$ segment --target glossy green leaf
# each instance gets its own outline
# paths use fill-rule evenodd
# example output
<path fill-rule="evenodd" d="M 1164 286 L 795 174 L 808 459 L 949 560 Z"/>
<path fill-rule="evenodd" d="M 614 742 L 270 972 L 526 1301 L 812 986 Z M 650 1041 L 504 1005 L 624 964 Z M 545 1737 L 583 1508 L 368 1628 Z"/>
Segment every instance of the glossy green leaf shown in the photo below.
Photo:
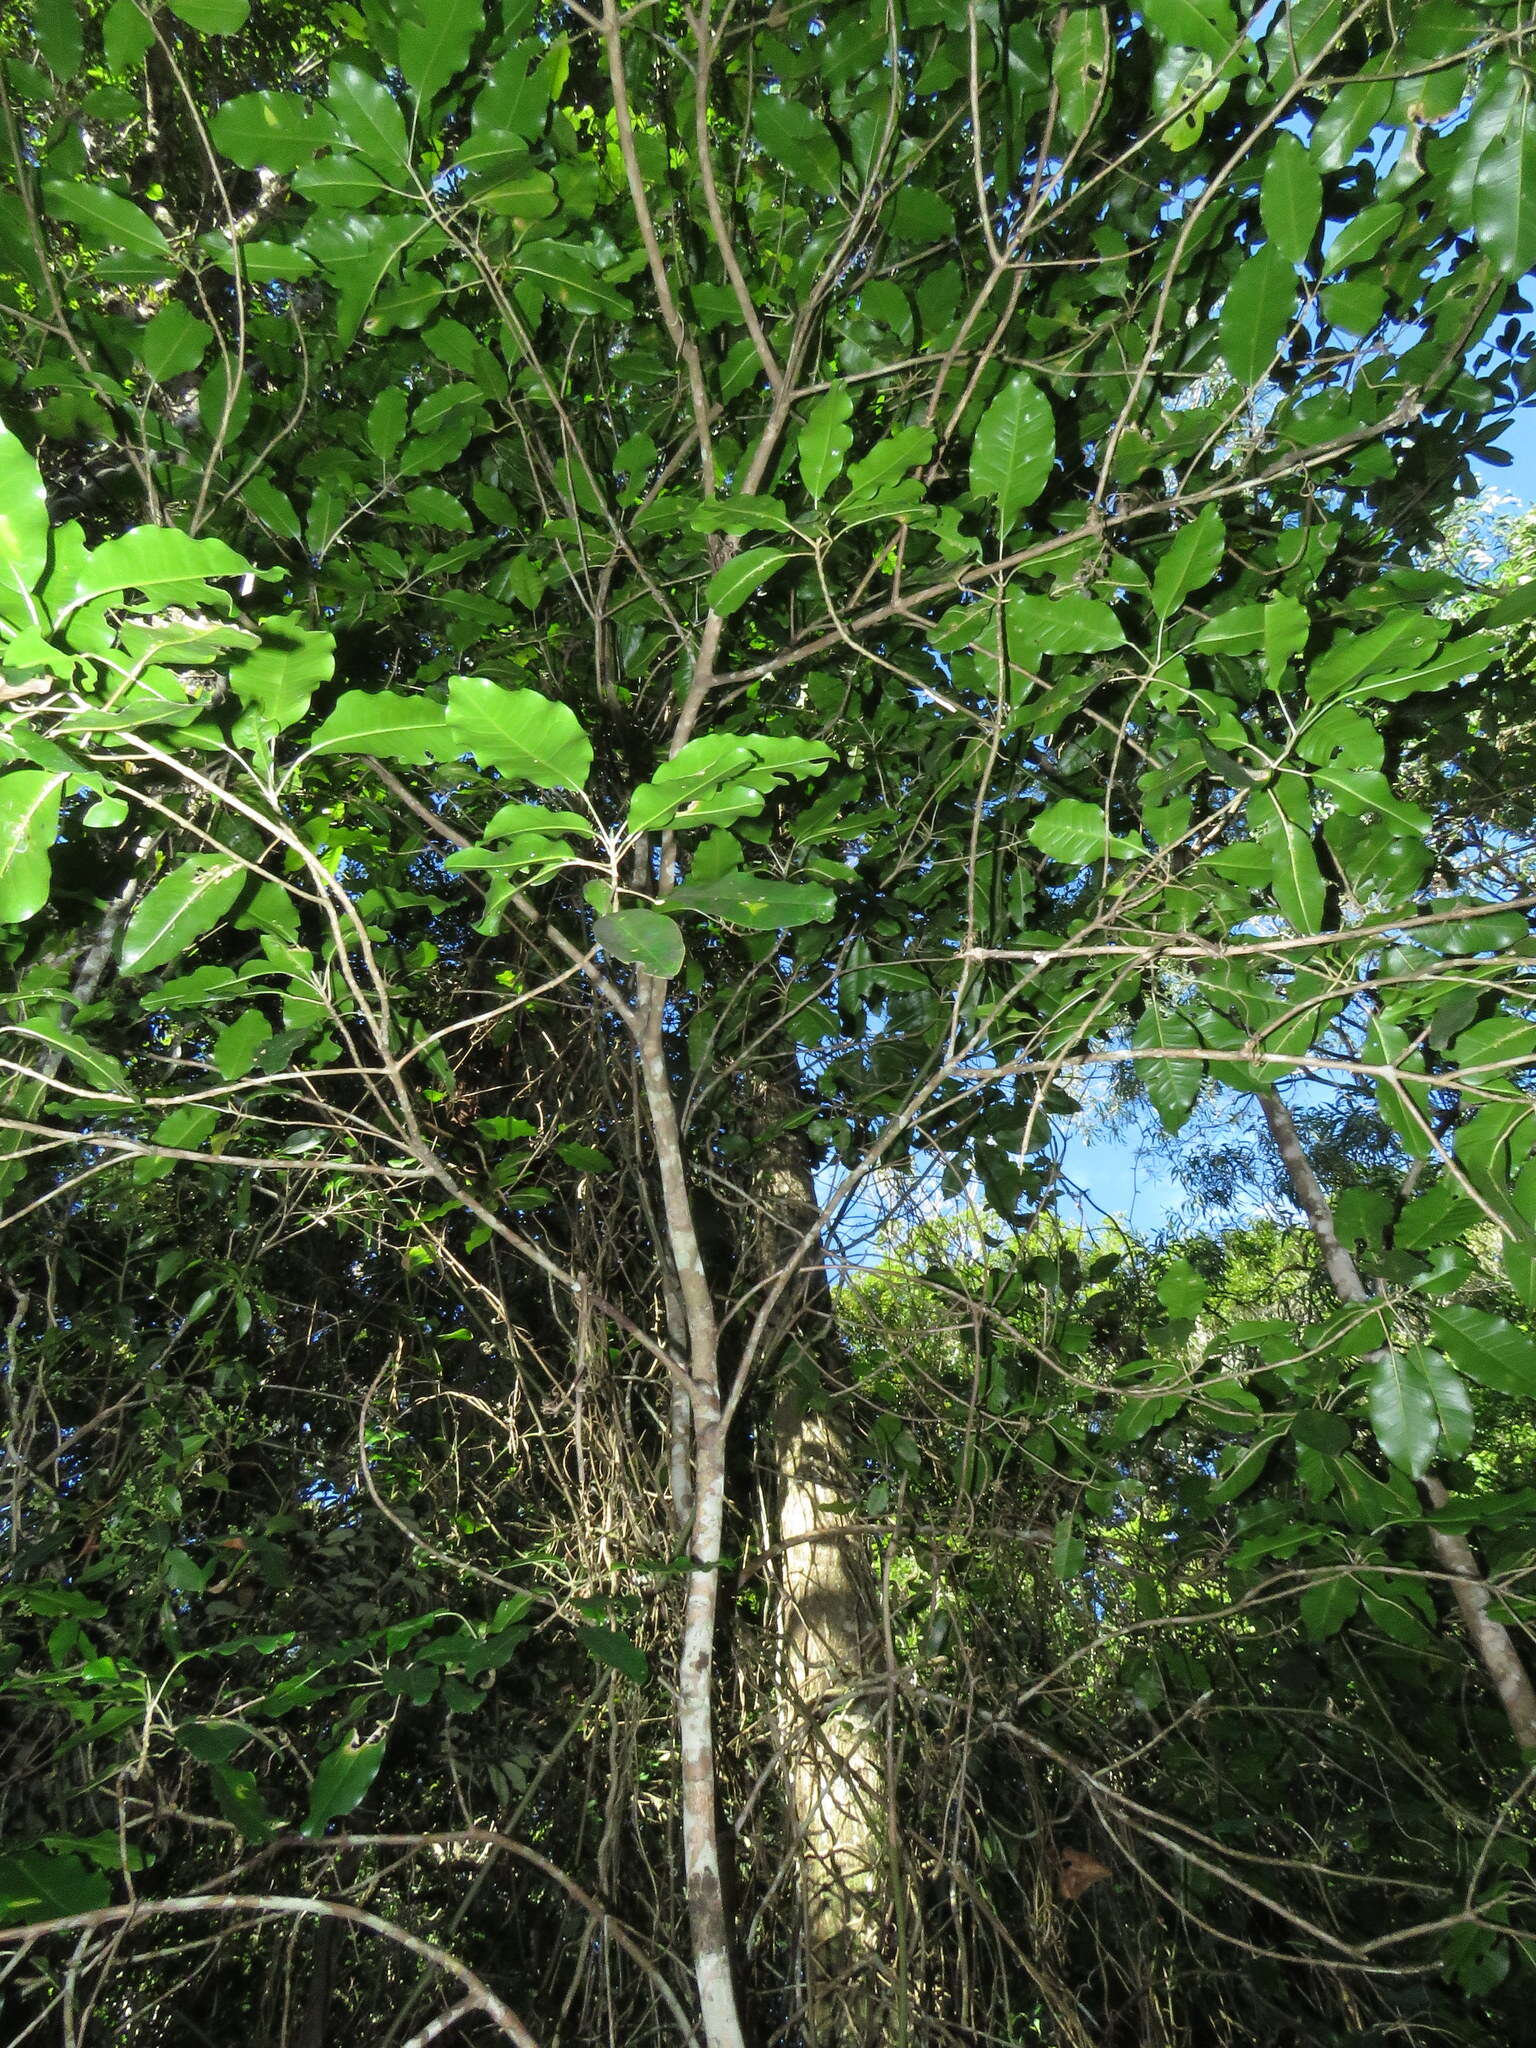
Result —
<path fill-rule="evenodd" d="M 832 916 L 836 901 L 833 890 L 821 884 L 786 882 L 737 870 L 709 882 L 689 883 L 674 892 L 669 901 L 674 908 L 692 910 L 750 930 L 770 931 L 824 921 Z"/>
<path fill-rule="evenodd" d="M 123 973 L 144 973 L 177 957 L 193 942 L 217 925 L 235 902 L 248 880 L 244 864 L 230 857 L 205 853 L 189 857 L 151 888 L 130 919 L 121 941 L 120 964 Z"/>
<path fill-rule="evenodd" d="M 249 1009 L 223 1028 L 215 1040 L 212 1052 L 213 1063 L 222 1080 L 233 1082 L 245 1078 L 252 1070 L 272 1036 L 272 1027 L 259 1010 Z"/>
<path fill-rule="evenodd" d="M 1142 13 L 1147 23 L 1166 44 L 1198 51 L 1218 61 L 1229 58 L 1238 42 L 1238 28 L 1227 0 L 1143 0 Z"/>
<path fill-rule="evenodd" d="M 250 10 L 250 0 L 166 0 L 171 12 L 190 27 L 204 35 L 236 35 L 245 26 Z"/>
<path fill-rule="evenodd" d="M 841 167 L 839 147 L 824 122 L 799 99 L 787 96 L 762 94 L 752 103 L 752 132 L 757 143 L 795 179 L 830 198 L 835 197 L 840 187 Z"/>
<path fill-rule="evenodd" d="M 416 9 L 401 25 L 399 36 L 399 64 L 403 77 L 420 104 L 426 105 L 467 65 L 474 40 L 484 27 L 485 15 L 483 0 L 419 0 Z"/>
<path fill-rule="evenodd" d="M 1320 1579 L 1308 1587 L 1301 1597 L 1300 1610 L 1303 1623 L 1309 1636 L 1315 1641 L 1324 1640 L 1338 1633 L 1357 1611 L 1360 1603 L 1359 1583 L 1350 1574 L 1342 1573 Z"/>
<path fill-rule="evenodd" d="M 1225 546 L 1225 529 L 1215 507 L 1207 504 L 1194 519 L 1182 526 L 1158 562 L 1152 585 L 1153 608 L 1159 619 L 1166 619 L 1181 605 L 1186 597 L 1208 584 L 1221 565 Z"/>
<path fill-rule="evenodd" d="M 606 1626 L 592 1624 L 579 1626 L 575 1632 L 590 1656 L 598 1663 L 640 1684 L 646 1683 L 649 1667 L 645 1653 L 627 1636 Z"/>
<path fill-rule="evenodd" d="M 457 742 L 447 729 L 444 706 L 435 699 L 387 691 L 373 692 L 352 691 L 344 693 L 311 742 L 311 752 L 378 756 L 383 759 L 419 764 L 453 753 Z"/>
<path fill-rule="evenodd" d="M 311 1786 L 308 1811 L 300 1832 L 308 1839 L 320 1838 L 328 1822 L 356 1810 L 372 1785 L 384 1760 L 384 1742 L 358 1744 L 349 1739 L 330 1752 L 317 1767 Z"/>
<path fill-rule="evenodd" d="M 1107 14 L 1098 6 L 1085 6 L 1059 12 L 1051 63 L 1052 75 L 1057 89 L 1062 123 L 1069 135 L 1080 135 L 1088 126 L 1106 93 L 1113 60 Z"/>
<path fill-rule="evenodd" d="M 100 248 L 118 247 L 163 267 L 167 275 L 175 267 L 171 247 L 158 224 L 131 201 L 102 185 L 78 180 L 47 179 L 42 186 L 48 213 L 75 226 L 88 244 Z"/>
<path fill-rule="evenodd" d="M 741 552 L 725 564 L 709 579 L 704 596 L 710 609 L 725 617 L 735 613 L 792 557 L 792 550 L 762 547 Z"/>
<path fill-rule="evenodd" d="M 1246 256 L 1228 288 L 1219 321 L 1221 355 L 1237 384 L 1252 390 L 1265 379 L 1275 359 L 1282 337 L 1297 311 L 1297 285 L 1292 267 L 1276 247 L 1269 244 Z"/>
<path fill-rule="evenodd" d="M 799 432 L 797 444 L 797 461 L 802 480 L 813 501 L 819 502 L 842 471 L 852 440 L 852 429 L 849 423 L 853 410 L 852 396 L 842 384 L 834 384 L 812 406 Z"/>
<path fill-rule="evenodd" d="M 32 0 L 32 23 L 38 46 L 49 68 L 57 78 L 68 79 L 80 64 L 83 51 L 83 38 L 74 0 Z"/>
<path fill-rule="evenodd" d="M 0 1923 L 9 1926 L 91 1912 L 108 1904 L 112 1894 L 107 1875 L 73 1855 L 52 1853 L 37 1849 L 20 1849 L 0 1854 Z"/>
<path fill-rule="evenodd" d="M 1265 167 L 1260 190 L 1260 216 L 1269 243 L 1286 262 L 1296 266 L 1305 262 L 1322 215 L 1322 177 L 1305 144 L 1294 133 L 1282 132 L 1276 138 Z"/>
<path fill-rule="evenodd" d="M 656 976 L 669 978 L 681 971 L 686 955 L 682 933 L 674 919 L 655 911 L 632 909 L 597 918 L 593 934 L 605 951 Z"/>
<path fill-rule="evenodd" d="M 326 109 L 314 106 L 295 91 L 263 91 L 245 94 L 226 102 L 213 117 L 210 133 L 224 155 L 245 170 L 265 167 L 277 173 L 290 173 L 309 161 L 336 136 L 335 125 Z"/>
<path fill-rule="evenodd" d="M 228 600 L 210 586 L 209 579 L 243 577 L 251 566 L 245 558 L 215 538 L 193 538 L 175 528 L 140 526 L 104 543 L 88 556 L 68 597 L 71 609 L 97 597 L 137 594 L 153 610 L 172 604 L 227 606 Z"/>
<path fill-rule="evenodd" d="M 1031 822 L 1027 832 L 1030 842 L 1053 859 L 1076 866 L 1102 862 L 1111 857 L 1136 857 L 1146 850 L 1134 836 L 1113 834 L 1103 810 L 1097 805 L 1078 799 L 1062 799 L 1051 805 Z"/>
<path fill-rule="evenodd" d="M 1434 1394 L 1422 1369 L 1411 1354 L 1388 1349 L 1372 1367 L 1368 1383 L 1368 1407 L 1373 1431 L 1384 1456 L 1417 1479 L 1428 1471 L 1439 1445 L 1440 1429 Z"/>
<path fill-rule="evenodd" d="M 160 383 L 184 375 L 200 363 L 213 337 L 213 329 L 176 300 L 160 309 L 145 326 L 139 346 L 140 361 L 151 378 Z"/>
<path fill-rule="evenodd" d="M 592 744 L 570 708 L 531 690 L 512 690 L 482 678 L 456 677 L 450 682 L 447 715 L 448 735 L 455 749 L 471 753 L 482 767 L 496 769 L 505 780 L 550 790 L 583 790 L 594 758 Z"/>
<path fill-rule="evenodd" d="M 50 853 L 57 831 L 61 791 L 65 777 L 34 768 L 13 768 L 0 774 L 0 921 L 17 924 L 35 915 L 48 901 L 51 876 Z"/>
<path fill-rule="evenodd" d="M 342 141 L 387 176 L 404 173 L 410 158 L 402 111 L 385 85 L 355 65 L 338 62 L 330 71 L 328 105 Z"/>
<path fill-rule="evenodd" d="M 122 71 L 135 69 L 154 39 L 153 27 L 144 10 L 133 0 L 112 0 L 102 23 L 103 51 L 108 70 Z"/>
<path fill-rule="evenodd" d="M 1050 404 L 1027 374 L 1015 374 L 991 402 L 978 425 L 972 447 L 970 469 L 971 489 L 994 502 L 999 532 L 1008 532 L 1020 511 L 1034 503 L 1043 490 L 1051 472 L 1055 450 L 1055 426 Z"/>
<path fill-rule="evenodd" d="M 1158 1055 L 1137 1061 L 1137 1072 L 1165 1130 L 1171 1135 L 1183 1128 L 1198 1098 L 1204 1069 L 1200 1060 L 1172 1057 L 1178 1052 L 1201 1048 L 1201 1039 L 1192 1021 L 1180 1011 L 1154 1003 L 1147 1008 L 1137 1026 L 1132 1045 L 1138 1051 Z"/>
<path fill-rule="evenodd" d="M 1536 1340 L 1503 1317 L 1467 1305 L 1457 1304 L 1445 1307 L 1429 1305 L 1426 1313 L 1439 1345 L 1457 1370 L 1480 1386 L 1525 1400 L 1536 1398 Z"/>
<path fill-rule="evenodd" d="M 598 276 L 592 260 L 587 254 L 559 241 L 547 240 L 523 244 L 513 260 L 518 275 L 533 282 L 553 302 L 573 312 L 624 319 L 634 311 L 630 303 L 619 291 Z"/>
<path fill-rule="evenodd" d="M 37 466 L 21 441 L 0 423 L 0 589 L 29 593 L 40 579 L 48 558 L 49 521 L 46 493 Z"/>
<path fill-rule="evenodd" d="M 1536 111 L 1525 101 L 1525 116 L 1488 148 L 1478 164 L 1473 195 L 1473 225 L 1480 246 L 1507 275 L 1520 276 L 1536 265 Z"/>
<path fill-rule="evenodd" d="M 238 659 L 230 668 L 230 685 L 244 706 L 278 730 L 284 730 L 305 714 L 315 687 L 331 679 L 335 668 L 335 639 L 328 631 L 313 632 L 280 618 L 264 624 L 261 645 Z"/>

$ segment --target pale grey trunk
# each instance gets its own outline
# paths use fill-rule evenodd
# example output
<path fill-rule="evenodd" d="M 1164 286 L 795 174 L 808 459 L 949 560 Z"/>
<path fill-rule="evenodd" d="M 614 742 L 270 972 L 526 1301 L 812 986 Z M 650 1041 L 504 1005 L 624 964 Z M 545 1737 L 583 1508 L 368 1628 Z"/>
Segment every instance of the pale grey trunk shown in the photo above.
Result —
<path fill-rule="evenodd" d="M 1492 1595 L 1472 1547 L 1462 1534 L 1430 1525 L 1426 1528 L 1433 1554 L 1450 1581 L 1465 1632 L 1502 1705 L 1517 1745 L 1536 1749 L 1536 1691 L 1508 1629 L 1492 1615 Z M 1372 1298 L 1348 1249 L 1339 1239 L 1330 1205 L 1288 1109 L 1278 1095 L 1267 1091 L 1261 1098 L 1270 1131 L 1282 1159 L 1295 1198 L 1306 1217 L 1336 1293 L 1346 1302 L 1364 1305 Z M 1420 1494 L 1433 1512 L 1447 1507 L 1451 1497 L 1442 1480 L 1431 1471 L 1420 1484 Z"/>
<path fill-rule="evenodd" d="M 818 2048 L 852 2048 L 880 2037 L 880 1945 L 887 1919 L 886 1753 L 870 1710 L 872 1599 L 862 1537 L 838 1533 L 851 1519 L 852 1471 L 834 1418 L 818 1401 L 817 1357 L 829 1351 L 833 1310 L 823 1270 L 813 1264 L 783 1294 L 788 1329 L 773 1416 L 776 1471 L 780 1702 L 786 1806 L 792 1832 L 804 1942 L 806 2039 Z M 765 1093 L 759 1112 L 777 1131 L 761 1150 L 752 1193 L 762 1219 L 758 1278 L 771 1282 L 797 1252 L 817 1216 L 809 1167 L 799 1136 L 783 1129 L 799 1100 L 788 1085 Z"/>

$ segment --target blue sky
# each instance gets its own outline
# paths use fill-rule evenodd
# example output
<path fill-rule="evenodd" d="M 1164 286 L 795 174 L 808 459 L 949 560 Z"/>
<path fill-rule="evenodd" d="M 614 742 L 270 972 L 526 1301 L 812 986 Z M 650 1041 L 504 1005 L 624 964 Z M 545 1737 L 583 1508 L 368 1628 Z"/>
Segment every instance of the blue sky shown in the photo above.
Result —
<path fill-rule="evenodd" d="M 1151 1142 L 1157 1126 L 1149 1108 L 1144 1113 L 1143 1134 L 1139 1138 L 1130 1118 L 1123 1119 L 1116 1130 L 1093 1130 L 1068 1136 L 1062 1164 L 1069 1179 L 1084 1191 L 1087 1222 L 1097 1220 L 1096 1212 L 1120 1217 L 1143 1231 L 1156 1232 L 1183 1204 L 1183 1192 L 1173 1174 L 1170 1161 Z M 1536 407 L 1535 403 L 1516 412 L 1501 440 L 1512 459 L 1509 467 L 1476 467 L 1482 484 L 1528 503 L 1536 500 Z"/>

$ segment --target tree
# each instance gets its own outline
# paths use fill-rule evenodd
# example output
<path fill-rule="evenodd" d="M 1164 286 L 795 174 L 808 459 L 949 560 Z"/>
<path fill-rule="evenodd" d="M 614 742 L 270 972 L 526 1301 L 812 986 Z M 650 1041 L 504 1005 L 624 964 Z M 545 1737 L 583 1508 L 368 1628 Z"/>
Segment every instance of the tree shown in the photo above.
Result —
<path fill-rule="evenodd" d="M 1048 1221 L 1073 1073 L 1132 1062 L 1170 1130 L 1209 1084 L 1260 1096 L 1298 1071 L 1361 1088 L 1439 1263 L 1380 1261 L 1319 1328 L 1215 1335 L 1307 1405 L 1311 1500 L 1338 1501 L 1340 1568 L 1369 1542 L 1438 1657 L 1449 1625 L 1388 1549 L 1519 1516 L 1416 1493 L 1434 1457 L 1463 1455 L 1472 1397 L 1536 1389 L 1531 1341 L 1506 1317 L 1456 1298 L 1467 1204 L 1498 1236 L 1512 1297 L 1533 1304 L 1528 900 L 1501 870 L 1458 868 L 1465 788 L 1422 764 L 1494 699 L 1499 637 L 1531 601 L 1463 621 L 1456 574 L 1417 566 L 1531 375 L 1520 279 L 1536 250 L 1525 22 L 1514 8 L 1289 6 L 1241 20 L 1220 0 L 1028 12 L 938 0 L 857 9 L 377 4 L 309 12 L 236 0 L 21 11 L 0 102 L 16 176 L 0 220 L 12 369 L 2 395 L 0 914 L 6 921 L 13 1600 L 33 1629 L 7 1681 L 27 1772 L 7 1876 L 19 1942 L 80 1940 L 120 2033 L 157 2026 L 178 1933 L 139 1992 L 102 1970 L 125 1921 L 230 1912 L 195 2020 L 279 2029 L 260 1924 L 287 1914 L 327 1922 L 300 1989 L 312 2039 L 349 2017 L 404 2037 L 424 2002 L 517 2040 L 547 2036 L 580 1995 L 587 2027 L 860 2042 L 1023 2026 L 1020 1977 L 1065 2040 L 1084 2028 L 1054 1966 L 1007 1954 L 996 1903 L 902 1773 L 975 1706 L 922 1681 L 893 1610 L 924 1453 L 895 1406 L 869 1417 L 833 1281 L 848 1231 L 921 1188 L 978 1189 L 1024 1258 Z M 1019 1454 L 1053 1507 L 1054 1576 L 1014 1532 L 985 1598 L 1042 1601 L 1041 1653 L 1087 1670 L 1096 1626 L 1071 1507 L 1193 1399 L 1178 1279 L 1112 1398 L 1056 1272 L 1011 1298 L 985 1262 L 923 1299 L 971 1329 L 970 1391 L 937 1431 L 964 1514 L 1037 1412 L 1066 1462 Z M 1247 1388 L 1200 1469 L 1152 1467 L 1208 1534 L 1187 1586 L 1221 1608 L 1222 1521 L 1293 1425 Z M 1430 1970 L 1442 1917 L 1328 1937 L 1298 1908 L 1249 1945 L 1369 1989 L 1386 1939 Z M 538 1878 L 513 1953 L 453 1933 L 484 1895 L 451 1861 L 495 1850 Z M 1455 1650 L 1487 1769 L 1458 1792 L 1503 1840 L 1521 1735 Z M 1082 1793 L 1095 1770 L 987 1691 L 1016 1823 L 1046 1769 Z M 1491 1994 L 1504 1894 L 1448 1919 L 1465 1996 Z M 386 1975 L 335 1989 L 346 1924 L 393 1948 Z M 571 1918 L 603 1933 L 608 1983 L 567 1973 Z M 1501 1631 L 1518 1660 L 1518 1565 L 1494 1559 Z M 989 1840 L 969 1765 L 948 1806 Z M 1364 1398 L 1373 1435 L 1356 1458 L 1336 1432 Z M 68 1716 L 79 1770 L 43 1770 Z M 1181 1877 L 1173 1925 L 1211 1918 Z M 667 1962 L 686 1916 L 692 1991 Z"/>

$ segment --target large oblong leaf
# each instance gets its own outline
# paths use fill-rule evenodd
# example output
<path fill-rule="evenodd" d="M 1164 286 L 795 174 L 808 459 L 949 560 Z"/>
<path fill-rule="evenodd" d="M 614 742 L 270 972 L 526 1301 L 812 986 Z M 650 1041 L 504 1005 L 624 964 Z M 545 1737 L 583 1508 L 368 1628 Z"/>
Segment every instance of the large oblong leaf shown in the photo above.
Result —
<path fill-rule="evenodd" d="M 529 689 L 510 690 L 482 677 L 457 677 L 450 683 L 447 719 L 449 739 L 460 750 L 471 753 L 482 767 L 496 769 L 504 778 L 549 790 L 583 788 L 593 760 L 593 747 L 570 708 Z"/>
<path fill-rule="evenodd" d="M 662 978 L 669 978 L 679 971 L 686 957 L 683 937 L 675 920 L 659 912 L 637 908 L 599 917 L 594 926 L 594 935 L 605 950 L 617 958 Z"/>
<path fill-rule="evenodd" d="M 444 706 L 435 699 L 387 691 L 373 692 L 352 691 L 344 694 L 316 733 L 310 752 L 367 755 L 415 764 L 430 762 L 451 749 L 452 742 L 446 731 Z"/>
<path fill-rule="evenodd" d="M 169 244 L 159 225 L 132 202 L 104 186 L 73 179 L 48 179 L 42 186 L 48 213 L 76 227 L 91 246 L 121 248 L 153 262 L 163 262 L 168 270 L 175 264 Z"/>
<path fill-rule="evenodd" d="M 1373 1430 L 1384 1456 L 1415 1478 L 1423 1477 L 1432 1462 L 1441 1434 L 1435 1397 L 1421 1366 L 1410 1354 L 1388 1349 L 1374 1364 L 1368 1386 L 1368 1405 Z"/>
<path fill-rule="evenodd" d="M 65 779 L 62 775 L 23 767 L 0 775 L 0 922 L 21 922 L 33 916 L 48 900 L 51 877 L 50 849 L 56 834 L 61 790 Z"/>
<path fill-rule="evenodd" d="M 1262 382 L 1274 360 L 1282 337 L 1297 308 L 1297 282 L 1292 266 L 1275 246 L 1267 245 L 1245 258 L 1228 289 L 1219 320 L 1220 353 L 1237 382 L 1250 390 Z"/>
<path fill-rule="evenodd" d="M 45 490 L 37 465 L 19 440 L 0 423 L 0 587 L 28 593 L 43 574 L 48 554 L 49 516 Z"/>
<path fill-rule="evenodd" d="M 226 855 L 202 854 L 190 857 L 151 889 L 129 921 L 121 943 L 120 966 L 125 973 L 142 973 L 169 961 L 218 923 L 235 902 L 244 886 L 246 871 L 242 862 Z"/>
<path fill-rule="evenodd" d="M 370 1788 L 383 1760 L 384 1746 L 382 1742 L 358 1744 L 348 1741 L 331 1751 L 317 1767 L 312 1784 L 308 1812 L 300 1832 L 308 1839 L 314 1839 L 322 1833 L 327 1822 L 354 1810 Z"/>
<path fill-rule="evenodd" d="M 995 502 L 999 531 L 1007 531 L 1020 511 L 1037 500 L 1050 474 L 1055 452 L 1055 426 L 1050 404 L 1028 375 L 1018 374 L 992 400 L 975 431 L 970 464 L 971 489 Z"/>
<path fill-rule="evenodd" d="M 836 900 L 832 890 L 821 884 L 795 884 L 735 870 L 712 881 L 687 885 L 673 893 L 670 902 L 675 908 L 694 910 L 752 930 L 771 931 L 825 920 L 832 915 Z"/>
<path fill-rule="evenodd" d="M 802 480 L 813 501 L 818 502 L 841 472 L 852 441 L 851 417 L 854 401 L 844 385 L 834 384 L 813 405 L 799 433 L 797 445 L 797 460 Z"/>
<path fill-rule="evenodd" d="M 709 581 L 705 594 L 709 608 L 723 617 L 735 613 L 790 558 L 793 551 L 764 547 L 744 551 L 722 566 Z"/>

